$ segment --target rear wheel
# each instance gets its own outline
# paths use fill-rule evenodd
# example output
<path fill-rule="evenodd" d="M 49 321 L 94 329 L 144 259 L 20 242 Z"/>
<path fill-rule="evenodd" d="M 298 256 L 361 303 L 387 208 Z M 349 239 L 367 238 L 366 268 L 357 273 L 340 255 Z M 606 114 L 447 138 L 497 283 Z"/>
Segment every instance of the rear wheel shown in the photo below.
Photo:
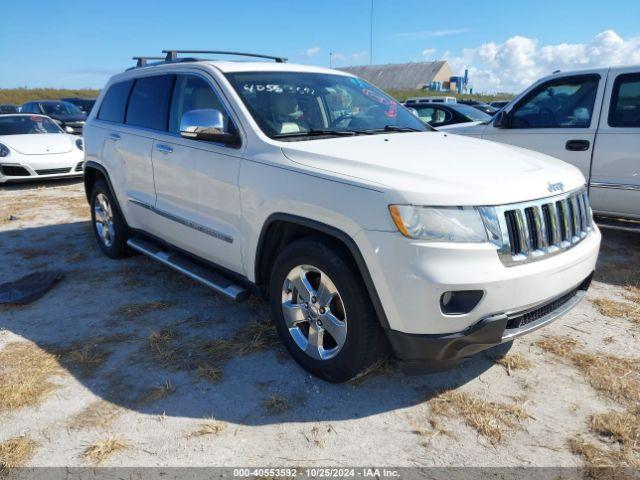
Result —
<path fill-rule="evenodd" d="M 111 258 L 120 258 L 127 256 L 128 250 L 126 243 L 129 235 L 129 231 L 110 190 L 104 181 L 98 179 L 93 187 L 91 197 L 91 209 L 92 223 L 95 236 L 98 245 L 105 255 Z"/>
<path fill-rule="evenodd" d="M 270 280 L 270 296 L 273 316 L 281 339 L 295 360 L 304 368 L 315 375 L 333 382 L 344 382 L 362 372 L 380 356 L 384 348 L 383 335 L 361 279 L 348 260 L 319 241 L 304 238 L 295 242 L 285 248 L 275 261 Z"/>

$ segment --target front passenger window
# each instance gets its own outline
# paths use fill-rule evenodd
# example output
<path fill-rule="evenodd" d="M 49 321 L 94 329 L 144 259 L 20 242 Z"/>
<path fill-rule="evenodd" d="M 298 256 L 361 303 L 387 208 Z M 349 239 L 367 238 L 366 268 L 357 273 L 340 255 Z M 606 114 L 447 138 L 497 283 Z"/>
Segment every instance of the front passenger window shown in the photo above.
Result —
<path fill-rule="evenodd" d="M 223 114 L 225 121 L 225 132 L 232 133 L 236 131 L 221 101 L 208 83 L 200 77 L 193 75 L 178 75 L 176 80 L 171 109 L 169 125 L 169 132 L 180 134 L 180 121 L 184 113 L 191 110 L 206 109 L 214 109 L 219 111 Z"/>
<path fill-rule="evenodd" d="M 586 128 L 590 126 L 599 80 L 598 76 L 591 75 L 582 77 L 552 81 L 539 87 L 522 103 L 516 106 L 511 116 L 511 128 Z"/>

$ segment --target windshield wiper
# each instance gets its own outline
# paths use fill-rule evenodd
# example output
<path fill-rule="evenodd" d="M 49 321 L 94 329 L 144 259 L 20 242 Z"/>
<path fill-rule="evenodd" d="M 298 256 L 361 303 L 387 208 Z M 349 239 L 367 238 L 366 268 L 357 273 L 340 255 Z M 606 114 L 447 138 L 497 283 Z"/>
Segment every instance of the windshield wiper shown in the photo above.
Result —
<path fill-rule="evenodd" d="M 381 128 L 366 130 L 362 132 L 371 133 L 394 132 L 422 132 L 428 130 L 421 130 L 416 128 L 410 127 L 391 125 L 386 125 L 385 127 Z"/>
<path fill-rule="evenodd" d="M 359 134 L 360 132 L 353 130 L 343 130 L 321 129 L 311 129 L 307 131 L 295 132 L 276 134 L 271 137 L 274 138 L 301 137 L 326 136 L 354 136 Z"/>

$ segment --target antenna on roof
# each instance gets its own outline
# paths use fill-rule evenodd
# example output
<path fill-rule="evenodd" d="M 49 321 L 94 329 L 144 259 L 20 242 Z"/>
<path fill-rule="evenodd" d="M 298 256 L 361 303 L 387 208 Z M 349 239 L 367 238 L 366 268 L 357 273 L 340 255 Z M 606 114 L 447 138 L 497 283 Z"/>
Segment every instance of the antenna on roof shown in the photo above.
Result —
<path fill-rule="evenodd" d="M 165 60 L 165 57 L 155 56 L 135 56 L 131 58 L 137 61 L 136 66 L 137 67 L 141 67 L 147 65 L 147 61 L 150 60 Z"/>
<path fill-rule="evenodd" d="M 273 60 L 277 63 L 286 63 L 287 58 L 259 54 L 255 54 L 243 52 L 220 51 L 196 50 L 162 50 L 167 56 L 163 58 L 167 62 L 175 62 L 178 58 L 177 53 L 196 54 L 218 54 L 225 55 L 242 56 L 268 59 Z"/>

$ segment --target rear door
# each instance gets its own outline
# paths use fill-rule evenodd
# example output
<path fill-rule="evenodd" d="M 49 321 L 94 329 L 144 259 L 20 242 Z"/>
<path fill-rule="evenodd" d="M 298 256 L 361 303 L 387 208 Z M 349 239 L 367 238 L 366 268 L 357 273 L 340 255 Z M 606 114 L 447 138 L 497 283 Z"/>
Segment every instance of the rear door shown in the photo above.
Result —
<path fill-rule="evenodd" d="M 151 156 L 155 134 L 160 131 L 166 131 L 167 126 L 170 97 L 174 79 L 174 75 L 156 75 L 136 79 L 133 83 L 124 115 L 124 122 L 120 123 L 116 121 L 111 125 L 105 139 L 103 150 L 103 158 L 111 175 L 115 176 L 113 183 L 118 186 L 118 203 L 126 209 L 126 215 L 130 226 L 144 230 L 150 230 L 151 211 L 156 203 L 156 197 Z M 98 118 L 105 116 L 103 103 Z M 122 91 L 126 90 L 126 85 L 122 85 Z"/>
<path fill-rule="evenodd" d="M 640 68 L 630 67 L 612 70 L 609 75 L 602 114 L 594 151 L 590 187 L 591 206 L 598 213 L 640 219 Z"/>
<path fill-rule="evenodd" d="M 211 262 L 239 273 L 244 273 L 241 258 L 240 223 L 241 215 L 238 179 L 241 160 L 238 148 L 211 142 L 180 137 L 179 128 L 181 117 L 186 111 L 200 109 L 215 109 L 222 112 L 226 121 L 225 130 L 237 132 L 237 122 L 233 120 L 217 86 L 204 74 L 195 72 L 176 75 L 168 131 L 158 135 L 152 153 L 154 174 L 157 197 L 153 229 L 166 240 L 178 247 Z"/>
<path fill-rule="evenodd" d="M 518 146 L 541 152 L 566 161 L 578 167 L 587 179 L 589 175 L 591 159 L 605 85 L 606 70 L 594 70 L 576 75 L 562 76 L 548 80 L 534 87 L 509 110 L 508 121 L 498 129 L 493 122 L 486 128 L 482 138 Z"/>

